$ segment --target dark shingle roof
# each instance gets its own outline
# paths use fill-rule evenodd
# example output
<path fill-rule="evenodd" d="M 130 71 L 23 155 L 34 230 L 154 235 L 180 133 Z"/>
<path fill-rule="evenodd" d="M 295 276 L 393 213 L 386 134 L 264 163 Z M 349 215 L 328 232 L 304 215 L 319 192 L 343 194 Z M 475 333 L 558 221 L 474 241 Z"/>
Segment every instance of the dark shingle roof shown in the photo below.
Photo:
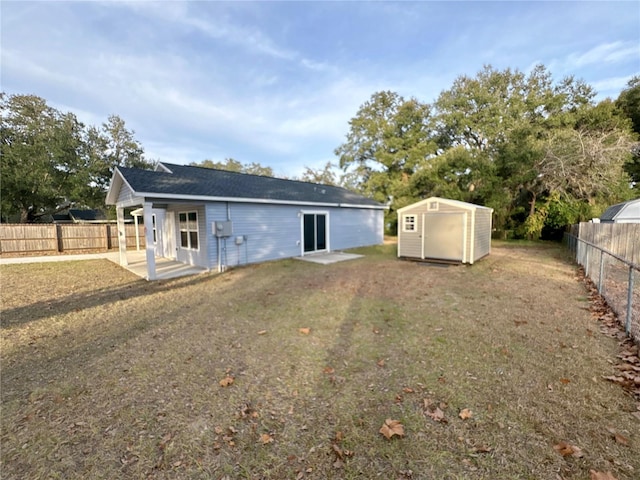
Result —
<path fill-rule="evenodd" d="M 616 215 L 626 206 L 628 202 L 618 203 L 607 208 L 600 218 L 601 222 L 609 222 L 613 221 Z"/>
<path fill-rule="evenodd" d="M 69 215 L 73 220 L 78 221 L 103 221 L 107 219 L 105 213 L 100 210 L 91 210 L 69 209 Z"/>
<path fill-rule="evenodd" d="M 359 195 L 344 188 L 276 178 L 191 166 L 176 165 L 163 162 L 161 165 L 167 168 L 171 173 L 162 170 L 154 171 L 120 167 L 118 169 L 126 181 L 135 192 L 160 197 L 164 195 L 192 197 L 208 197 L 269 200 L 280 202 L 304 203 L 341 204 L 381 207 L 384 206 L 372 199 Z"/>

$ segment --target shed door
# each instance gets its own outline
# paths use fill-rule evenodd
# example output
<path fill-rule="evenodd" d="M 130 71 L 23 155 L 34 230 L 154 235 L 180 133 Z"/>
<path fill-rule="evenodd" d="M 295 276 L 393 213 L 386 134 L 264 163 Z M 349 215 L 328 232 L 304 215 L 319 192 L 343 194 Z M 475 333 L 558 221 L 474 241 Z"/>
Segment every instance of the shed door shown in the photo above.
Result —
<path fill-rule="evenodd" d="M 443 260 L 460 261 L 464 261 L 465 219 L 465 213 L 425 213 L 423 216 L 423 258 L 439 259 Z"/>

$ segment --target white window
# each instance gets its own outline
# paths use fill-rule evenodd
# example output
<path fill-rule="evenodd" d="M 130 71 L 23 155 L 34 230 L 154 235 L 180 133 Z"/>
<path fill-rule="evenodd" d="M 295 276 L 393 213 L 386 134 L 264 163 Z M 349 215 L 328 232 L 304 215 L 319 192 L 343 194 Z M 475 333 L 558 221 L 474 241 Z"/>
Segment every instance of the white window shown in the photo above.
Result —
<path fill-rule="evenodd" d="M 416 223 L 416 215 L 403 215 L 402 220 L 402 228 L 403 232 L 415 232 L 417 228 Z"/>
<path fill-rule="evenodd" d="M 199 245 L 198 222 L 197 213 L 195 210 L 190 212 L 179 212 L 179 219 L 180 241 L 181 248 L 198 250 Z"/>
<path fill-rule="evenodd" d="M 439 207 L 439 205 L 438 201 L 430 201 L 428 204 L 427 209 L 430 211 L 438 211 Z"/>

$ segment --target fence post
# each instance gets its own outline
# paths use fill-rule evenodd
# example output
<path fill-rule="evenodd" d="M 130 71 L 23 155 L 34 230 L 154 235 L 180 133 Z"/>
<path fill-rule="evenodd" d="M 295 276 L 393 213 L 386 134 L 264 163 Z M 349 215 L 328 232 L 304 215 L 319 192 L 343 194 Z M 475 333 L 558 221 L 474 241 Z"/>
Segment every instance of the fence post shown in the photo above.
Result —
<path fill-rule="evenodd" d="M 60 224 L 56 224 L 55 232 L 56 232 L 57 247 L 57 251 L 59 252 L 63 252 L 63 242 L 62 227 Z"/>
<path fill-rule="evenodd" d="M 625 327 L 625 330 L 628 336 L 630 333 L 632 314 L 633 286 L 634 279 L 633 268 L 630 264 L 629 269 L 628 287 L 627 302 L 627 307 Z"/>
<path fill-rule="evenodd" d="M 604 260 L 604 253 L 601 249 L 600 254 L 599 277 L 598 278 L 598 291 L 601 295 L 602 293 L 603 278 Z"/>
<path fill-rule="evenodd" d="M 585 275 L 588 276 L 589 276 L 590 269 L 589 268 L 589 251 L 590 251 L 589 247 L 590 246 L 585 244 L 585 266 L 584 264 L 585 271 Z"/>

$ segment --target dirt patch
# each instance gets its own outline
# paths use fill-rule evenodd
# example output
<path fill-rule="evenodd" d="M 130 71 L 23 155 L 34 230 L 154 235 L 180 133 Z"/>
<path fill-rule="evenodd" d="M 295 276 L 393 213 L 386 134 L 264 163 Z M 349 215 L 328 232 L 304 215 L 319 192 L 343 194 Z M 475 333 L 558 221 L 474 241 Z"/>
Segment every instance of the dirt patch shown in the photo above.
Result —
<path fill-rule="evenodd" d="M 588 478 L 590 469 L 613 472 L 617 479 L 635 479 L 640 471 L 640 425 L 637 402 L 616 385 L 601 378 L 614 373 L 613 362 L 618 351 L 616 340 L 601 335 L 576 269 L 557 246 L 495 248 L 490 256 L 472 266 L 433 267 L 395 259 L 393 245 L 356 251 L 367 255 L 362 259 L 325 266 L 290 260 L 241 268 L 221 274 L 147 283 L 106 261 L 2 266 L 2 478 L 212 478 L 217 479 L 440 478 L 445 479 Z M 401 422 L 405 436 L 387 439 L 379 431 L 387 418 Z M 562 442 L 579 447 L 583 457 L 562 456 L 554 447 Z"/>

